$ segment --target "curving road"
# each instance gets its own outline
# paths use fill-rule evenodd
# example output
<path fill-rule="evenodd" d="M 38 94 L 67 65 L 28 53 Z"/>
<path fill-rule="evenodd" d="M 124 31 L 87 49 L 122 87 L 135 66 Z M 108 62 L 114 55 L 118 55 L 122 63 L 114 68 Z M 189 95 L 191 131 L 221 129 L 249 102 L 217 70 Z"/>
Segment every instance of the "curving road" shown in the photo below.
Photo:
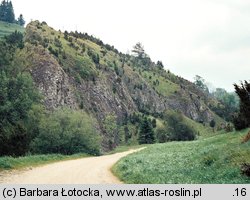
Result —
<path fill-rule="evenodd" d="M 124 152 L 111 155 L 102 156 L 98 157 L 92 157 L 74 160 L 66 161 L 59 162 L 43 166 L 28 170 L 10 173 L 0 176 L 0 182 L 8 184 L 103 184 L 107 183 L 114 184 L 121 184 L 121 182 L 111 173 L 110 169 L 118 160 L 127 155 L 133 153 L 142 149 L 131 150 Z"/>

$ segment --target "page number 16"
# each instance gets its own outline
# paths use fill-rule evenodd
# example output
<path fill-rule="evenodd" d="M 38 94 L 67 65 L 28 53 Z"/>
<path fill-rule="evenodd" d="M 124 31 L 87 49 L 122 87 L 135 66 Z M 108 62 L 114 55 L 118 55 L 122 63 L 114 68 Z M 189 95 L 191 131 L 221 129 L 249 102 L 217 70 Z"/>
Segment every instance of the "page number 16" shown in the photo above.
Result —
<path fill-rule="evenodd" d="M 236 190 L 235 188 L 236 196 L 243 196 L 243 197 L 247 195 L 247 193 L 246 188 L 240 188 L 242 189 L 237 188 Z M 233 196 L 235 196 L 234 194 Z"/>

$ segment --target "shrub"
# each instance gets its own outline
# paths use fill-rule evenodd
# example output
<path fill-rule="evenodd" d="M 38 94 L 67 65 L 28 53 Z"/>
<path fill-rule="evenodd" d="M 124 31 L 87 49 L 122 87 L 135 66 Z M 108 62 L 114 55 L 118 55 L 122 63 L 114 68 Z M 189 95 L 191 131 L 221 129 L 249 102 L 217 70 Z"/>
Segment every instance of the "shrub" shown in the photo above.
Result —
<path fill-rule="evenodd" d="M 232 132 L 234 129 L 233 125 L 229 123 L 227 123 L 227 125 L 225 127 L 225 131 L 228 132 Z"/>
<path fill-rule="evenodd" d="M 170 136 L 166 127 L 157 127 L 155 133 L 156 131 L 156 137 L 158 142 L 160 143 L 164 143 L 170 140 Z"/>
<path fill-rule="evenodd" d="M 94 69 L 94 65 L 89 58 L 85 57 L 87 58 L 80 59 L 82 60 L 76 60 L 75 62 L 75 66 L 74 64 L 73 69 L 78 73 L 75 73 L 81 77 L 79 78 L 91 80 L 96 76 L 96 71 Z"/>
<path fill-rule="evenodd" d="M 73 38 L 71 37 L 69 37 L 68 40 L 71 44 L 73 42 Z"/>
<path fill-rule="evenodd" d="M 61 48 L 62 48 L 62 44 L 60 40 L 59 39 L 55 37 L 54 39 L 54 43 L 56 47 Z"/>
<path fill-rule="evenodd" d="M 205 166 L 211 166 L 216 160 L 214 156 L 208 155 L 203 158 L 203 162 Z"/>
<path fill-rule="evenodd" d="M 88 56 L 92 59 L 95 64 L 99 64 L 100 59 L 99 54 L 95 53 L 93 50 L 89 49 L 88 50 Z"/>
<path fill-rule="evenodd" d="M 86 51 L 86 47 L 84 43 L 81 45 L 82 49 L 81 53 L 84 53 Z"/>
<path fill-rule="evenodd" d="M 185 141 L 194 140 L 196 137 L 195 130 L 186 123 L 182 114 L 177 112 L 170 111 L 164 114 L 166 115 L 164 116 L 168 123 L 168 131 L 170 135 L 170 140 L 179 141 Z"/>
<path fill-rule="evenodd" d="M 50 46 L 49 45 L 48 51 L 49 49 L 50 53 L 57 57 L 58 57 L 59 53 L 58 50 L 54 49 Z"/>
<path fill-rule="evenodd" d="M 216 125 L 216 123 L 214 119 L 211 120 L 209 126 L 210 124 L 210 127 L 214 128 Z"/>
<path fill-rule="evenodd" d="M 113 84 L 112 90 L 114 95 L 115 93 L 116 95 L 117 90 L 116 85 Z"/>
<path fill-rule="evenodd" d="M 31 146 L 34 153 L 44 154 L 53 153 L 58 153 L 68 155 L 78 153 L 87 153 L 95 155 L 100 155 L 100 138 L 96 131 L 94 127 L 93 120 L 86 113 L 79 111 L 75 111 L 67 109 L 59 109 L 50 114 L 50 115 L 42 120 L 39 126 L 39 134 L 33 141 Z"/>
<path fill-rule="evenodd" d="M 119 75 L 119 69 L 116 64 L 115 66 L 114 64 L 114 68 L 116 75 L 120 76 Z"/>
<path fill-rule="evenodd" d="M 250 164 L 248 163 L 243 163 L 241 166 L 241 172 L 242 174 L 247 176 L 250 177 Z"/>
<path fill-rule="evenodd" d="M 141 118 L 140 114 L 136 114 L 135 111 L 133 114 L 129 116 L 129 119 L 130 123 L 134 124 L 139 123 L 141 122 Z"/>
<path fill-rule="evenodd" d="M 120 142 L 121 141 L 120 128 L 118 124 L 117 125 L 117 120 L 115 116 L 116 115 L 107 115 L 104 120 L 103 123 L 103 127 L 105 130 L 106 134 L 106 138 L 105 138 L 108 145 L 108 148 L 111 150 L 115 148 Z"/>
<path fill-rule="evenodd" d="M 64 33 L 64 39 L 67 40 L 69 39 L 69 35 L 68 37 L 69 34 L 66 30 Z"/>

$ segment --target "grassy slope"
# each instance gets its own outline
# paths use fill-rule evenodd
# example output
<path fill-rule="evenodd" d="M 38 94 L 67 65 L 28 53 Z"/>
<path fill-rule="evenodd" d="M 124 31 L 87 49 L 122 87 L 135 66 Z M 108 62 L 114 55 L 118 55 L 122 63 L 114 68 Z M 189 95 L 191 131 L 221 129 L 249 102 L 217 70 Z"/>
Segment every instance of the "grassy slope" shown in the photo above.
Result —
<path fill-rule="evenodd" d="M 121 55 L 112 51 L 107 50 L 106 48 L 95 43 L 87 39 L 77 38 L 71 36 L 74 47 L 70 45 L 70 42 L 65 39 L 63 33 L 54 30 L 46 25 L 36 25 L 40 22 L 34 22 L 26 26 L 31 29 L 38 33 L 41 36 L 42 40 L 46 38 L 49 42 L 47 47 L 51 46 L 55 50 L 60 50 L 55 44 L 54 40 L 57 39 L 62 43 L 61 51 L 65 52 L 66 58 L 63 59 L 60 53 L 58 58 L 66 71 L 78 71 L 74 68 L 78 60 L 82 66 L 82 70 L 87 74 L 97 76 L 101 74 L 103 70 L 97 69 L 95 65 L 89 56 L 87 52 L 90 50 L 99 55 L 100 59 L 100 68 L 106 67 L 114 70 L 114 63 L 118 67 L 120 71 L 125 70 L 125 74 L 135 82 L 134 78 L 139 80 L 138 84 L 142 84 L 142 80 L 146 81 L 147 83 L 163 96 L 168 97 L 176 94 L 176 92 L 180 91 L 180 85 L 182 84 L 187 85 L 187 82 L 181 83 L 180 78 L 169 72 L 162 70 L 155 66 L 147 69 L 148 70 L 143 69 L 140 64 L 136 64 L 135 59 L 131 56 L 125 59 L 124 68 L 122 70 L 122 61 L 126 55 Z M 193 84 L 189 83 L 191 89 L 195 91 Z M 159 84 L 153 84 L 158 80 Z M 105 55 L 100 52 L 106 51 Z M 140 78 L 136 77 L 139 76 Z"/>
<path fill-rule="evenodd" d="M 144 71 L 143 74 L 144 79 L 153 87 L 161 94 L 166 97 L 173 95 L 175 92 L 180 90 L 180 86 L 174 83 L 169 80 L 166 79 L 158 74 L 156 74 L 151 71 Z M 154 85 L 154 81 L 155 83 L 158 79 L 159 83 L 159 84 Z"/>
<path fill-rule="evenodd" d="M 5 36 L 6 35 L 10 34 L 15 31 L 17 30 L 18 31 L 23 33 L 25 29 L 22 27 L 16 24 L 12 24 L 0 21 L 0 38 Z"/>
<path fill-rule="evenodd" d="M 202 183 L 250 183 L 250 179 L 240 174 L 240 165 L 245 162 L 250 163 L 250 142 L 244 144 L 240 144 L 241 139 L 246 133 L 246 129 L 245 131 L 218 135 L 191 142 L 174 142 L 163 144 L 150 145 L 147 149 L 124 158 L 115 165 L 113 169 L 114 173 L 123 181 L 127 183 L 173 183 L 171 184 L 182 183 L 188 184 L 195 183 L 197 184 Z"/>
<path fill-rule="evenodd" d="M 189 86 L 191 93 L 195 93 L 203 99 L 204 99 L 203 95 L 196 91 L 197 89 L 194 85 L 176 76 L 170 72 L 162 70 L 155 66 L 147 69 L 142 68 L 135 60 L 132 56 L 127 57 L 124 55 L 107 50 L 104 46 L 101 46 L 87 39 L 72 37 L 74 36 L 69 36 L 72 40 L 72 46 L 68 40 L 66 40 L 63 33 L 55 30 L 45 24 L 41 24 L 37 21 L 35 21 L 28 25 L 27 24 L 26 38 L 31 38 L 33 42 L 35 38 L 40 38 L 39 44 L 44 44 L 44 40 L 48 40 L 47 48 L 52 47 L 54 51 L 64 52 L 64 57 L 60 52 L 57 58 L 65 71 L 79 83 L 81 83 L 81 79 L 86 79 L 94 81 L 92 77 L 104 79 L 107 71 L 106 68 L 110 70 L 114 70 L 115 66 L 124 73 L 121 78 L 130 80 L 130 86 L 132 87 L 147 84 L 153 88 L 161 95 L 166 97 L 183 98 L 183 101 L 189 101 L 190 99 L 188 93 L 184 95 L 176 94 L 181 91 L 181 85 Z M 92 59 L 88 54 L 89 50 L 99 55 L 101 65 L 96 66 Z M 217 124 L 223 122 L 216 114 L 215 116 Z M 57 46 L 55 40 L 59 40 L 61 44 L 61 48 Z M 215 104 L 218 102 L 210 102 L 214 99 L 209 99 L 207 104 Z M 126 57 L 125 60 L 124 66 L 122 69 L 122 60 Z M 33 31 L 39 35 L 39 37 L 34 37 Z M 79 95 L 79 103 L 82 96 Z M 107 52 L 104 54 L 101 52 L 103 51 Z M 204 102 L 200 103 L 204 106 Z M 31 34 L 28 33 L 32 30 Z"/>
<path fill-rule="evenodd" d="M 0 157 L 0 171 L 4 170 L 17 169 L 25 168 L 26 167 L 37 166 L 41 165 L 55 162 L 59 161 L 75 159 L 82 158 L 90 156 L 86 154 L 77 154 L 68 156 L 64 155 L 56 154 L 51 154 L 49 155 L 38 155 L 26 156 L 17 158 L 9 157 Z"/>

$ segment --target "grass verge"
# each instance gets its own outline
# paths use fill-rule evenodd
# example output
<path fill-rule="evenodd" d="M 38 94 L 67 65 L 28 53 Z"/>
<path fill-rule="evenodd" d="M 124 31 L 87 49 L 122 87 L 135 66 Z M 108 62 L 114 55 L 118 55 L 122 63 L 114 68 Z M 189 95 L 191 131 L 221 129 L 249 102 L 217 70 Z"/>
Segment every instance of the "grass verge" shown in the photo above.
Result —
<path fill-rule="evenodd" d="M 0 157 L 0 171 L 6 170 L 19 169 L 25 168 L 28 167 L 34 167 L 55 162 L 60 161 L 70 160 L 88 157 L 91 155 L 81 153 L 83 154 L 65 155 L 58 154 L 38 155 L 33 155 L 21 157 L 16 158 L 8 156 L 4 157 Z M 107 154 L 108 155 L 122 152 L 127 151 L 131 149 L 135 149 L 143 147 L 140 145 L 135 145 L 133 146 L 120 146 L 115 149 Z"/>
<path fill-rule="evenodd" d="M 124 146 L 119 146 L 113 150 L 107 153 L 107 155 L 116 154 L 114 153 L 119 153 L 131 150 L 138 149 L 143 147 L 147 147 L 151 145 L 146 145 L 146 144 L 144 145 L 138 145 Z"/>
<path fill-rule="evenodd" d="M 149 146 L 144 150 L 128 156 L 120 160 L 112 169 L 115 175 L 117 175 L 124 183 L 149 184 L 154 184 L 158 183 L 163 184 L 203 184 L 207 183 L 212 184 L 237 184 L 250 183 L 250 178 L 241 174 L 240 168 L 241 164 L 245 162 L 250 163 L 250 142 L 243 144 L 240 143 L 242 137 L 246 134 L 248 130 L 245 131 L 223 134 L 201 139 L 196 141 L 188 142 L 172 142 L 164 144 L 157 144 Z"/>
<path fill-rule="evenodd" d="M 28 167 L 33 167 L 45 164 L 47 164 L 59 161 L 69 160 L 87 157 L 90 155 L 84 154 L 66 155 L 54 154 L 50 154 L 48 155 L 35 155 L 20 157 L 16 158 L 10 157 L 0 157 L 0 171 L 7 170 L 16 169 L 20 169 Z"/>

